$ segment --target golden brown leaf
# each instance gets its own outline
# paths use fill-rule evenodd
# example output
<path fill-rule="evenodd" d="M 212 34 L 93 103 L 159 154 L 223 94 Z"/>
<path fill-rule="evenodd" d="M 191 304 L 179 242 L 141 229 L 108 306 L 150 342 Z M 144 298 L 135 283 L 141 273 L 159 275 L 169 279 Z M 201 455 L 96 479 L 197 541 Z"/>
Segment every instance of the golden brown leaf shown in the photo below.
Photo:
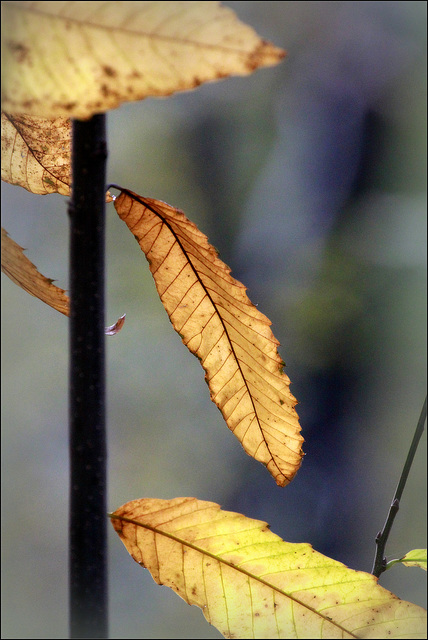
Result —
<path fill-rule="evenodd" d="M 12 115 L 2 112 L 1 117 L 2 161 L 1 177 L 3 181 L 23 187 L 32 193 L 45 194 L 57 192 L 64 195 L 70 195 L 71 173 L 71 122 L 66 118 L 57 118 L 53 120 L 26 115 Z"/>
<path fill-rule="evenodd" d="M 23 253 L 23 249 L 9 237 L 6 231 L 2 227 L 1 232 L 1 267 L 3 272 L 16 284 L 32 295 L 38 298 L 64 315 L 69 315 L 69 300 L 64 290 L 54 285 L 51 280 L 42 275 L 35 266 Z"/>
<path fill-rule="evenodd" d="M 222 262 L 204 234 L 180 211 L 163 202 L 139 196 L 129 190 L 122 190 L 114 203 L 117 211 L 137 239 L 148 260 L 157 290 L 173 325 L 190 351 L 197 356 L 206 372 L 211 398 L 221 411 L 230 429 L 239 440 L 247 453 L 265 465 L 281 487 L 291 481 L 300 466 L 302 457 L 300 427 L 295 409 L 296 400 L 289 390 L 289 379 L 282 369 L 284 364 L 277 352 L 278 342 L 272 334 L 269 320 L 248 299 L 245 286 L 231 276 L 229 267 Z"/>
<path fill-rule="evenodd" d="M 240 22 L 231 10 L 213 1 L 152 2 L 111 1 L 105 2 L 2 1 L 2 109 L 9 113 L 23 113 L 52 118 L 60 116 L 84 119 L 118 106 L 123 102 L 143 99 L 149 96 L 166 96 L 178 91 L 189 90 L 205 82 L 216 80 L 232 75 L 248 75 L 259 67 L 274 65 L 283 58 L 285 52 L 260 38 L 252 28 Z"/>
<path fill-rule="evenodd" d="M 52 283 L 52 280 L 47 278 L 40 273 L 35 266 L 24 254 L 24 250 L 8 236 L 6 230 L 1 228 L 1 269 L 13 282 L 26 291 L 39 299 L 64 315 L 69 316 L 69 299 L 65 291 Z M 105 335 L 115 335 L 123 328 L 126 314 L 124 314 L 112 325 L 105 328 Z"/>
<path fill-rule="evenodd" d="M 400 599 L 380 586 L 374 575 L 350 569 L 343 564 L 316 552 L 308 543 L 290 544 L 270 531 L 266 523 L 248 518 L 240 514 L 221 510 L 218 504 L 190 498 L 176 498 L 171 500 L 149 499 L 134 500 L 124 505 L 111 514 L 112 524 L 128 551 L 136 562 L 148 569 L 156 582 L 171 588 L 189 604 L 200 607 L 206 619 L 228 638 L 426 638 L 426 611 L 420 607 Z"/>

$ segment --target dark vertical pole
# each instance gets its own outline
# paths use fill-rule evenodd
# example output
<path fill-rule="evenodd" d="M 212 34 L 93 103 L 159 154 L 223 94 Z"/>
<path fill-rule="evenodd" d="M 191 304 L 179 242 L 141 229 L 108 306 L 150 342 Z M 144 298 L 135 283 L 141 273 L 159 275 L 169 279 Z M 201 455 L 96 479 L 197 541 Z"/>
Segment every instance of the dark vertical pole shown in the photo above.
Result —
<path fill-rule="evenodd" d="M 107 605 L 107 532 L 106 467 L 104 296 L 105 208 L 106 138 L 105 114 L 93 116 L 89 121 L 73 120 L 72 137 L 72 195 L 69 208 L 70 226 L 70 354 L 69 376 L 70 466 L 70 539 L 69 563 L 70 579 L 70 632 L 72 638 L 107 638 L 108 630 Z"/>

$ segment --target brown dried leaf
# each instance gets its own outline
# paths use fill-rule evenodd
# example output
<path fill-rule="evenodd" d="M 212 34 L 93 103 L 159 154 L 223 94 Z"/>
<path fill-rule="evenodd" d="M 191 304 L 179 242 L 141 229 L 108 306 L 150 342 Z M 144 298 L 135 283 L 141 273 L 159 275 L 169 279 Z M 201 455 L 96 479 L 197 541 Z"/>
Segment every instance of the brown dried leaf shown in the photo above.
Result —
<path fill-rule="evenodd" d="M 174 92 L 192 89 L 205 82 L 216 80 L 232 75 L 248 75 L 259 67 L 274 65 L 284 57 L 284 51 L 259 38 L 252 28 L 240 22 L 231 10 L 213 1 L 152 2 L 136 1 L 53 2 L 49 1 L 3 1 L 2 6 L 2 109 L 9 113 L 23 113 L 50 118 L 61 116 L 85 119 L 94 114 L 115 108 L 125 101 L 135 101 L 151 96 L 167 96 Z"/>
<path fill-rule="evenodd" d="M 23 187 L 32 193 L 45 194 L 57 192 L 63 195 L 70 195 L 71 173 L 71 122 L 66 118 L 57 118 L 53 120 L 26 115 L 13 115 L 2 112 L 1 117 L 1 140 L 2 158 L 1 177 L 3 181 Z"/>
<path fill-rule="evenodd" d="M 122 188 L 114 203 L 116 210 L 137 239 L 148 260 L 158 292 L 173 325 L 190 351 L 197 356 L 206 372 L 211 398 L 221 411 L 230 429 L 240 441 L 247 453 L 264 464 L 281 487 L 291 481 L 300 466 L 302 457 L 300 427 L 295 409 L 296 400 L 289 390 L 289 379 L 282 369 L 284 364 L 277 352 L 278 342 L 272 334 L 269 320 L 248 299 L 245 286 L 231 277 L 229 267 L 222 262 L 204 234 L 180 211 L 163 202 L 143 197 Z"/>
<path fill-rule="evenodd" d="M 26 291 L 39 299 L 64 315 L 69 316 L 69 298 L 64 290 L 53 284 L 51 279 L 47 278 L 41 274 L 35 266 L 24 254 L 24 249 L 11 239 L 5 229 L 1 228 L 1 269 L 13 282 Z M 117 320 L 115 324 L 105 328 L 105 335 L 116 335 L 122 328 L 124 324 L 126 313 Z"/>
<path fill-rule="evenodd" d="M 38 298 L 64 315 L 69 315 L 69 300 L 64 290 L 52 284 L 52 280 L 48 279 L 39 272 L 35 266 L 23 253 L 24 250 L 8 236 L 7 232 L 2 227 L 1 232 L 1 267 L 3 272 L 16 284 L 32 295 Z"/>

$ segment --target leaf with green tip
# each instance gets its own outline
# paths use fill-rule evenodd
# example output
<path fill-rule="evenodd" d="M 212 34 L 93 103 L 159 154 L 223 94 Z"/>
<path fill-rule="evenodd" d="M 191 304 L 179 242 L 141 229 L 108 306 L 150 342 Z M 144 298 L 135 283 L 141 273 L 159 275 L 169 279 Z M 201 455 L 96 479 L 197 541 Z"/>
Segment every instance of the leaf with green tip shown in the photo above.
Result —
<path fill-rule="evenodd" d="M 240 514 L 221 510 L 218 504 L 190 498 L 176 498 L 171 500 L 145 499 L 131 501 L 110 514 L 112 524 L 128 551 L 136 562 L 148 569 L 156 582 L 170 587 L 189 604 L 200 607 L 206 619 L 228 638 L 426 638 L 426 610 L 400 599 L 380 586 L 374 575 L 354 570 L 317 552 L 308 544 L 287 543 L 270 531 L 266 523 L 248 518 Z"/>

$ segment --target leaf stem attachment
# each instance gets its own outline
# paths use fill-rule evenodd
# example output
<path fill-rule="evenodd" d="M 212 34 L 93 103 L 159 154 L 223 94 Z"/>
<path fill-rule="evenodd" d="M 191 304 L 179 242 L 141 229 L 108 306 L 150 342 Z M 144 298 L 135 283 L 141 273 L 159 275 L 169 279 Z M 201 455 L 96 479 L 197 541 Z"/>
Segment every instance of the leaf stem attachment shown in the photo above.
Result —
<path fill-rule="evenodd" d="M 393 524 L 395 517 L 398 512 L 401 498 L 410 470 L 420 439 L 423 433 L 427 414 L 427 397 L 425 399 L 412 441 L 394 497 L 390 507 L 388 515 L 383 528 L 377 535 L 375 540 L 377 547 L 372 572 L 374 576 L 378 577 L 387 569 L 387 562 L 384 554 L 387 540 Z"/>

